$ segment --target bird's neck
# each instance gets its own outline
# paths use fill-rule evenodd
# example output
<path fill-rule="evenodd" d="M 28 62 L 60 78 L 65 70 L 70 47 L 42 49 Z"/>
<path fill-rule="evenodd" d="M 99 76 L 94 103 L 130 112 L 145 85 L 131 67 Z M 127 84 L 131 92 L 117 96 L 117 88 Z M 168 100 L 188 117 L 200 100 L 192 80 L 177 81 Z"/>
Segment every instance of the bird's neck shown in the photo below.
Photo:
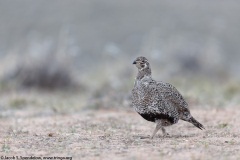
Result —
<path fill-rule="evenodd" d="M 141 69 L 138 70 L 138 74 L 136 79 L 139 80 L 140 80 L 145 76 L 150 76 L 151 78 L 151 69 L 149 68 L 145 68 L 141 70 Z"/>

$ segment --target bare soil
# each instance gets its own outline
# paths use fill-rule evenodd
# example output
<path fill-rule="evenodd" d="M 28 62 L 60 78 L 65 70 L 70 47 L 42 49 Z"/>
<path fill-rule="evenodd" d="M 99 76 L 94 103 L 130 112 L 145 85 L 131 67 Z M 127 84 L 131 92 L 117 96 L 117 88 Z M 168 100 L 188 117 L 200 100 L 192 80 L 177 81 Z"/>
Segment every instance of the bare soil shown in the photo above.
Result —
<path fill-rule="evenodd" d="M 136 113 L 132 111 L 120 110 L 94 110 L 78 112 L 70 114 L 42 114 L 37 110 L 18 109 L 11 113 L 11 116 L 2 116 L 0 119 L 0 156 L 30 156 L 41 157 L 46 156 L 73 157 L 73 159 L 175 159 L 179 160 L 184 159 L 240 159 L 240 111 L 236 108 L 229 108 L 227 109 L 192 109 L 192 115 L 205 126 L 206 130 L 200 130 L 189 123 L 182 121 L 175 125 L 166 128 L 170 136 L 168 137 L 163 137 L 161 132 L 153 139 L 146 138 L 142 140 L 142 137 L 151 135 L 154 128 L 155 124 L 144 120 Z"/>

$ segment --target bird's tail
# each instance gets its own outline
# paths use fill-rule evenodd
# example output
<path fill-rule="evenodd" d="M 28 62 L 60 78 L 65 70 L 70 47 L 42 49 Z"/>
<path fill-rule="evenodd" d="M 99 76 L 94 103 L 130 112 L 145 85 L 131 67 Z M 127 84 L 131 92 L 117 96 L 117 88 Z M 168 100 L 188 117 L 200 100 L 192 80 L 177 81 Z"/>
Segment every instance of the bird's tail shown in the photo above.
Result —
<path fill-rule="evenodd" d="M 198 128 L 202 130 L 203 129 L 205 129 L 204 126 L 195 119 L 192 117 L 187 121 L 191 123 Z"/>

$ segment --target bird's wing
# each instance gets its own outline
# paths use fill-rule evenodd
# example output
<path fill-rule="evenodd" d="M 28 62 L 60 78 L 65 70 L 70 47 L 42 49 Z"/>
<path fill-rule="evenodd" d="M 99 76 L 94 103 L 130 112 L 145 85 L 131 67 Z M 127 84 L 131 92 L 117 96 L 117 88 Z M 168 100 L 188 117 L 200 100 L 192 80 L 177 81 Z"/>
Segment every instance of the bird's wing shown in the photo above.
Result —
<path fill-rule="evenodd" d="M 161 82 L 157 82 L 157 87 L 159 94 L 163 99 L 163 100 L 174 104 L 174 106 L 176 106 L 178 110 L 188 110 L 188 105 L 186 101 L 185 101 L 183 97 L 175 87 L 168 83 Z"/>
<path fill-rule="evenodd" d="M 173 123 L 177 122 L 178 116 L 178 110 L 179 110 L 174 101 L 174 97 L 171 97 L 170 92 L 172 92 L 171 90 L 167 85 L 163 86 L 163 84 L 155 81 L 153 80 L 149 80 L 146 86 L 145 95 L 142 100 L 144 104 L 148 104 L 148 108 L 147 112 L 154 116 L 155 118 L 160 119 L 167 119 L 172 123 Z"/>

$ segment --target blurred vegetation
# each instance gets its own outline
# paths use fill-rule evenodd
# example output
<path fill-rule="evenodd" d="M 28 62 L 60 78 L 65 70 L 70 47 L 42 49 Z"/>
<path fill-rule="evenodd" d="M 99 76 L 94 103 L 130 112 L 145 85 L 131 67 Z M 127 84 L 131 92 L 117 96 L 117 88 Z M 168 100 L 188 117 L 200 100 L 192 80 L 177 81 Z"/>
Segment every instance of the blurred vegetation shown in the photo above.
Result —
<path fill-rule="evenodd" d="M 153 76 L 156 80 L 160 80 L 172 83 L 187 99 L 191 105 L 198 105 L 211 107 L 239 105 L 240 93 L 240 67 L 239 62 L 240 58 L 239 49 L 240 33 L 239 29 L 240 23 L 240 1 L 207 1 L 187 0 L 176 2 L 154 0 L 150 2 L 142 1 L 114 1 L 107 0 L 77 1 L 41 0 L 37 1 L 23 0 L 21 2 L 5 1 L 0 2 L 0 56 L 0 94 L 4 100 L 6 94 L 22 94 L 26 98 L 33 89 L 35 97 L 31 97 L 34 101 L 45 94 L 51 94 L 57 97 L 46 98 L 45 102 L 39 105 L 52 106 L 53 110 L 58 112 L 58 108 L 69 108 L 69 105 L 73 107 L 98 109 L 103 108 L 129 108 L 131 100 L 131 90 L 137 71 L 132 62 L 135 57 L 141 55 L 146 56 L 152 64 Z M 8 103 L 1 102 L 0 106 L 7 104 L 13 107 L 25 105 L 33 100 L 22 101 L 21 98 Z"/>
<path fill-rule="evenodd" d="M 58 89 L 69 89 L 67 88 L 75 89 L 76 86 L 77 88 L 77 84 L 74 80 L 71 74 L 71 70 L 69 69 L 69 65 L 65 65 L 65 63 L 58 62 L 56 61 L 57 57 L 55 56 L 48 56 L 43 59 L 44 60 L 38 61 L 34 60 L 31 59 L 29 64 L 25 62 L 21 62 L 18 66 L 5 80 L 6 81 L 10 81 L 12 80 L 17 82 L 21 86 L 25 88 L 30 88 L 34 87 L 40 89 L 47 89 L 51 90 Z"/>

